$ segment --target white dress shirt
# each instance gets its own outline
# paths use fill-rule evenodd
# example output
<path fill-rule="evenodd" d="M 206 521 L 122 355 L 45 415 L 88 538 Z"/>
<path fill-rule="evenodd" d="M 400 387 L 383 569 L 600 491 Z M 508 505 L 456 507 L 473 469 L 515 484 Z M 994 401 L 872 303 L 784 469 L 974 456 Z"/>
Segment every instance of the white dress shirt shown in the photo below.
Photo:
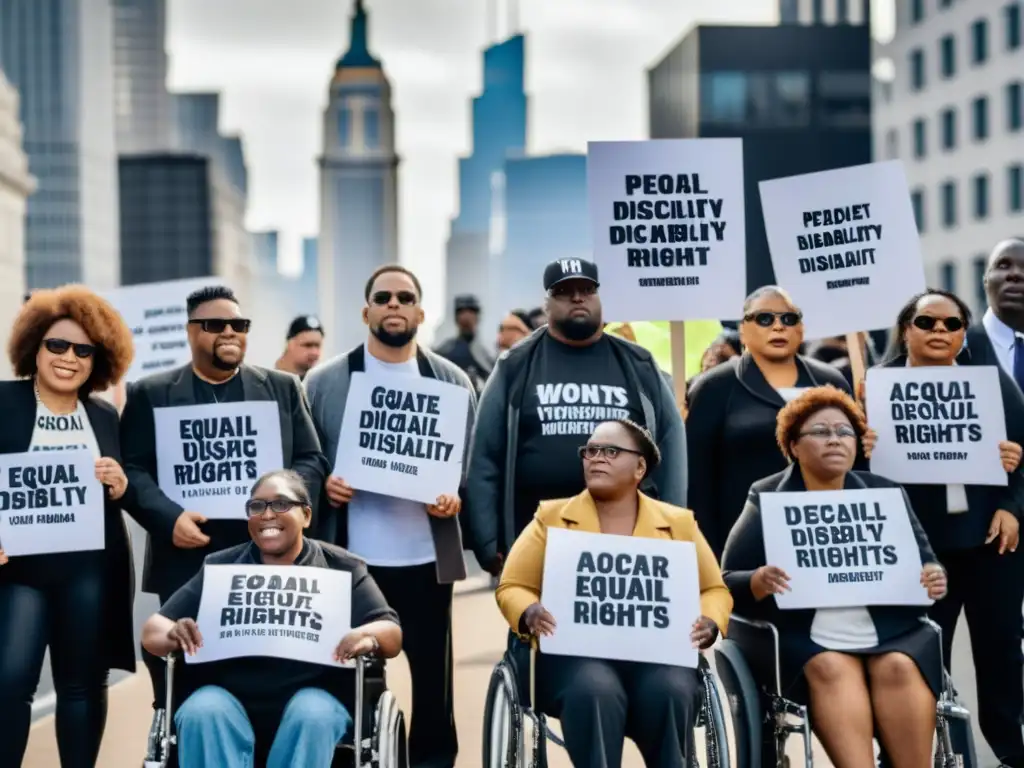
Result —
<path fill-rule="evenodd" d="M 982 324 L 993 347 L 999 364 L 1008 375 L 1012 378 L 1014 374 L 1014 351 L 1016 336 L 1024 338 L 1024 334 L 1018 334 L 996 317 L 990 307 L 983 316 Z"/>

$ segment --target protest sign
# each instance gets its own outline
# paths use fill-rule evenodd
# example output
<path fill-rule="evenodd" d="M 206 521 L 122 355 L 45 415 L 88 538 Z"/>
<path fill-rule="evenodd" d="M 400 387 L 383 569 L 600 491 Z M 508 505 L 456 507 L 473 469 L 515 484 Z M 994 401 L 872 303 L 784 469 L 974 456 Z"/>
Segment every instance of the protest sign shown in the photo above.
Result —
<path fill-rule="evenodd" d="M 698 653 L 690 639 L 691 627 L 701 614 L 699 578 L 695 546 L 686 542 L 592 533 L 550 528 L 547 535 L 541 602 L 558 624 L 553 636 L 540 639 L 543 653 L 690 667 L 697 667 Z"/>
<path fill-rule="evenodd" d="M 184 657 L 188 663 L 204 663 L 242 657 L 271 657 L 339 667 L 332 654 L 340 641 L 351 629 L 351 576 L 349 572 L 316 567 L 244 564 L 226 564 L 204 566 L 203 590 L 196 622 L 204 642 L 196 655 Z"/>
<path fill-rule="evenodd" d="M 999 443 L 1007 439 L 998 370 L 995 366 L 871 368 L 867 375 L 867 418 L 878 437 L 870 459 L 871 471 L 901 483 L 926 484 L 961 484 L 1006 486 L 1009 479 L 1001 463 Z"/>
<path fill-rule="evenodd" d="M 104 293 L 104 297 L 113 304 L 133 332 L 135 356 L 124 380 L 131 382 L 148 375 L 183 365 L 191 360 L 191 354 L 187 338 L 187 321 L 186 300 L 189 294 L 201 287 L 224 284 L 220 278 L 209 277 L 167 281 L 120 287 Z"/>
<path fill-rule="evenodd" d="M 926 288 L 918 233 L 903 167 L 899 161 L 888 161 L 760 182 L 761 204 L 776 282 L 785 287 L 803 313 L 806 337 L 814 339 L 888 327 L 908 297 Z"/>
<path fill-rule="evenodd" d="M 603 293 L 603 312 L 607 321 L 671 321 L 700 320 L 734 316 L 746 293 L 746 255 L 742 139 L 722 138 L 588 143 L 587 173 L 594 255 L 602 283 L 615 289 Z"/>
<path fill-rule="evenodd" d="M 774 596 L 779 609 L 840 608 L 891 605 L 931 605 L 925 589 L 920 584 L 922 561 L 901 488 L 874 488 L 834 491 L 762 493 L 760 497 L 766 563 L 779 567 L 789 575 L 791 591 Z"/>
<path fill-rule="evenodd" d="M 95 476 L 96 459 L 90 450 L 75 450 L 0 455 L 0 548 L 11 557 L 31 555 L 100 550 L 105 548 L 104 509 L 104 488 Z"/>
<path fill-rule="evenodd" d="M 334 467 L 334 475 L 343 478 L 353 488 L 434 505 L 439 494 L 457 495 L 462 475 L 470 394 L 466 388 L 429 378 L 405 376 L 378 376 L 357 372 L 352 374 Z"/>
<path fill-rule="evenodd" d="M 154 408 L 159 486 L 164 493 L 187 510 L 200 513 L 210 519 L 247 519 L 244 506 L 255 480 L 265 473 L 283 467 L 280 418 L 278 404 L 272 401 L 248 401 L 242 402 L 161 408 Z"/>

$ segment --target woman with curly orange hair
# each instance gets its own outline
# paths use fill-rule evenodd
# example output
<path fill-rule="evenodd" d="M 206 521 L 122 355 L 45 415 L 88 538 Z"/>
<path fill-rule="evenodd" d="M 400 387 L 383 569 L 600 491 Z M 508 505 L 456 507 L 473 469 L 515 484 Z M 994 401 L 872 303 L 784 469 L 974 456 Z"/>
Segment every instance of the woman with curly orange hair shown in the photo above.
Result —
<path fill-rule="evenodd" d="M 0 717 L 4 734 L 0 742 L 0 768 L 21 766 L 29 732 L 31 707 L 47 646 L 50 650 L 57 704 L 56 729 L 62 768 L 95 766 L 106 720 L 108 672 L 113 668 L 136 671 L 132 618 L 133 568 L 127 531 L 120 506 L 130 489 L 121 465 L 117 410 L 95 395 L 121 379 L 133 357 L 132 333 L 115 309 L 92 291 L 78 285 L 35 292 L 27 299 L 15 321 L 9 343 L 9 357 L 18 380 L 0 383 L 0 454 L 87 448 L 95 457 L 95 477 L 107 488 L 104 550 L 18 557 L 0 552 Z"/>
<path fill-rule="evenodd" d="M 783 456 L 792 463 L 786 470 L 752 484 L 746 505 L 726 543 L 723 559 L 723 578 L 733 595 L 736 615 L 772 622 L 779 631 L 779 660 L 783 693 L 792 700 L 808 704 L 812 727 L 836 768 L 874 768 L 873 739 L 877 722 L 880 739 L 894 768 L 924 768 L 931 765 L 932 740 L 936 723 L 936 700 L 942 691 L 943 669 L 938 639 L 930 627 L 921 623 L 926 607 L 881 606 L 780 610 L 773 596 L 788 590 L 788 575 L 766 561 L 760 506 L 761 493 L 900 488 L 887 478 L 852 469 L 866 426 L 864 413 L 848 394 L 830 386 L 811 388 L 787 404 L 778 414 L 776 437 Z M 946 577 L 904 492 L 907 511 L 923 563 L 921 582 L 931 600 L 941 599 L 946 593 Z"/>

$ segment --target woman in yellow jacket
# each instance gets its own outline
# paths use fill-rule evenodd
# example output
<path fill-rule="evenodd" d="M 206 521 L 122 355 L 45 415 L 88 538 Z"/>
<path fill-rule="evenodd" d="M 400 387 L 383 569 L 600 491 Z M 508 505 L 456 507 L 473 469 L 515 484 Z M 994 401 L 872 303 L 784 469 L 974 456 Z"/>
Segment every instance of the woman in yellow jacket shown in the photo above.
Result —
<path fill-rule="evenodd" d="M 630 420 L 602 422 L 580 451 L 587 489 L 574 498 L 542 502 L 531 524 L 524 530 L 511 549 L 496 592 L 497 603 L 513 631 L 526 639 L 554 634 L 557 620 L 539 603 L 548 528 L 694 542 L 697 551 L 702 614 L 692 626 L 690 638 L 696 648 L 710 648 L 720 632 L 724 635 L 733 604 L 716 560 L 689 510 L 658 502 L 637 491 L 642 480 L 660 461 L 658 449 L 647 430 Z M 606 768 L 620 765 L 625 736 L 633 738 L 649 768 L 684 768 L 693 747 L 693 731 L 699 709 L 701 688 L 696 670 L 686 667 L 538 654 L 536 680 L 537 709 L 560 720 L 567 750 L 575 768 Z"/>

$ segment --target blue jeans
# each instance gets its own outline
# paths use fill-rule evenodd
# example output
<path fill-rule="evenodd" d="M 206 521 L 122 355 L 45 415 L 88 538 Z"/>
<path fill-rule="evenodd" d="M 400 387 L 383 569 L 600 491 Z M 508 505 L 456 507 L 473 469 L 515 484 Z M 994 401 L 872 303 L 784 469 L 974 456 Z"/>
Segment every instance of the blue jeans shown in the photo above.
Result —
<path fill-rule="evenodd" d="M 232 694 L 219 686 L 204 686 L 188 697 L 175 714 L 180 768 L 252 768 L 255 744 L 255 734 L 244 707 Z M 349 730 L 352 720 L 346 708 L 331 694 L 316 688 L 306 688 L 295 694 L 286 706 L 267 760 L 267 768 L 330 768 L 337 744 Z"/>

